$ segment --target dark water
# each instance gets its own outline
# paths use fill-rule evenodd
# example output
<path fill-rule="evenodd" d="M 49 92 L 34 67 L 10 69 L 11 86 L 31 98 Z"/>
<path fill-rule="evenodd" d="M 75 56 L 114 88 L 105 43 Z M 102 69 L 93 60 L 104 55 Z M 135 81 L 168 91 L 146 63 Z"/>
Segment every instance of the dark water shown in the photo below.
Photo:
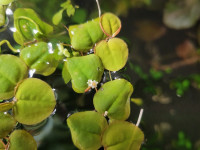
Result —
<path fill-rule="evenodd" d="M 131 65 L 138 66 L 142 69 L 145 74 L 149 74 L 149 70 L 155 66 L 153 64 L 158 62 L 164 65 L 183 60 L 177 56 L 175 50 L 178 45 L 188 39 L 193 42 L 195 46 L 198 46 L 196 39 L 190 36 L 192 34 L 196 34 L 196 30 L 197 26 L 186 30 L 175 30 L 167 28 L 162 22 L 162 9 L 150 10 L 143 8 L 138 9 L 130 8 L 126 16 L 121 16 L 122 24 L 122 29 L 119 35 L 122 38 L 128 43 L 129 49 L 129 59 L 125 69 L 116 74 L 117 73 L 112 73 L 113 77 L 122 77 L 128 79 L 133 84 L 135 89 L 132 97 L 143 99 L 143 104 L 141 107 L 131 102 L 131 115 L 128 120 L 136 124 L 140 109 L 144 107 L 144 113 L 140 126 L 145 136 L 145 141 L 142 146 L 141 150 L 187 150 L 200 149 L 200 94 L 199 89 L 190 86 L 181 97 L 177 95 L 175 89 L 170 88 L 170 81 L 179 77 L 187 78 L 191 74 L 200 74 L 200 67 L 198 62 L 190 65 L 188 65 L 174 69 L 170 74 L 164 74 L 162 78 L 155 80 L 152 78 L 145 79 L 138 75 Z M 30 130 L 33 130 L 35 137 L 39 144 L 39 150 L 72 150 L 76 149 L 72 143 L 70 133 L 66 123 L 67 116 L 78 111 L 90 110 L 94 109 L 92 102 L 94 91 L 84 94 L 76 94 L 71 88 L 71 84 L 65 85 L 61 76 L 61 70 L 57 69 L 53 75 L 46 77 L 35 75 L 34 76 L 42 79 L 49 83 L 55 90 L 57 97 L 57 101 L 56 112 L 41 127 L 39 124 L 37 130 L 33 127 L 26 127 Z M 165 30 L 163 35 L 154 40 L 146 41 L 139 38 L 135 33 L 138 29 L 136 24 L 142 20 L 147 20 L 156 24 Z M 76 3 L 82 8 L 88 11 L 88 14 L 97 14 L 97 12 L 94 12 L 96 5 L 92 0 L 85 2 L 79 0 Z M 0 39 L 7 38 L 13 43 L 12 34 L 8 29 L 0 34 Z M 102 12 L 112 8 L 110 6 L 106 6 L 106 2 L 102 1 Z M 151 90 L 144 91 L 148 86 Z M 36 9 L 38 10 L 42 9 L 42 7 Z M 88 19 L 92 17 L 88 15 Z M 4 45 L 3 49 L 7 47 Z M 155 93 L 151 91 L 157 91 Z"/>

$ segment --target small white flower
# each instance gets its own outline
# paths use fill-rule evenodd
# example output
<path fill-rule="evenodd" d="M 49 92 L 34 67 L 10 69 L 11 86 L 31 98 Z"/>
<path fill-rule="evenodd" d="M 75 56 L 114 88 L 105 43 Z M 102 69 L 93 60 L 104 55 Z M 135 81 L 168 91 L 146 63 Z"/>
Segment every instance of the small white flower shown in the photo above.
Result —
<path fill-rule="evenodd" d="M 97 87 L 98 82 L 94 80 L 92 81 L 93 80 L 88 80 L 87 85 L 88 83 L 88 87 L 94 88 L 93 89 Z"/>
<path fill-rule="evenodd" d="M 108 115 L 108 111 L 105 111 L 104 113 L 104 117 L 106 117 Z"/>

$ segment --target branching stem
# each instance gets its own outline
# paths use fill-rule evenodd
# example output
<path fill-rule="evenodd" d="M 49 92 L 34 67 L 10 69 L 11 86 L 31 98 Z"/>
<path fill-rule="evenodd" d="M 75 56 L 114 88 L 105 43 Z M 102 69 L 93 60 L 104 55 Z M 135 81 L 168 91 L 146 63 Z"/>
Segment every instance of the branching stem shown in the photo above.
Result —
<path fill-rule="evenodd" d="M 112 78 L 110 70 L 109 72 L 109 76 L 111 81 L 112 81 Z"/>

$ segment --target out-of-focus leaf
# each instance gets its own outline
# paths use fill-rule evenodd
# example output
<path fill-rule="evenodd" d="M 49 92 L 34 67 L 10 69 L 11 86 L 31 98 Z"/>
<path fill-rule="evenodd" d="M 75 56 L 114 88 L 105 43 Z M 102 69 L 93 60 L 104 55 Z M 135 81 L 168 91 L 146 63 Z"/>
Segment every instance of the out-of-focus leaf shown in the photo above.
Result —
<path fill-rule="evenodd" d="M 15 0 L 1 0 L 0 3 L 0 5 L 7 5 Z"/>
<path fill-rule="evenodd" d="M 103 132 L 108 125 L 106 119 L 100 114 L 94 111 L 86 111 L 84 112 L 79 112 L 72 115 L 67 119 L 67 123 L 70 129 L 72 135 L 72 139 L 75 146 L 82 150 L 96 150 L 100 148 L 101 146 L 101 139 Z"/>
<path fill-rule="evenodd" d="M 176 53 L 178 57 L 183 58 L 183 59 L 188 58 L 195 55 L 196 53 L 196 49 L 193 43 L 189 40 L 185 40 L 185 41 L 176 47 Z"/>
<path fill-rule="evenodd" d="M 136 105 L 141 106 L 143 105 L 143 100 L 140 98 L 131 98 L 131 102 L 135 103 Z"/>
<path fill-rule="evenodd" d="M 62 14 L 64 10 L 65 9 L 62 9 L 60 10 L 53 16 L 52 21 L 54 25 L 57 25 L 61 22 L 62 18 Z"/>
<path fill-rule="evenodd" d="M 33 78 L 29 78 L 25 80 L 17 87 L 15 98 L 16 100 L 15 106 L 13 108 L 13 115 L 16 120 L 21 123 L 28 125 L 36 124 L 42 121 L 48 117 L 53 111 L 56 104 L 55 96 L 53 91 L 49 85 L 45 82 L 39 79 Z"/>
<path fill-rule="evenodd" d="M 28 69 L 25 63 L 19 58 L 13 55 L 5 54 L 4 55 L 0 55 L 0 86 L 0 99 L 8 99 L 13 97 L 14 95 L 14 89 L 20 81 L 21 81 L 27 77 L 28 73 Z"/>
<path fill-rule="evenodd" d="M 93 102 L 95 108 L 99 113 L 107 115 L 109 118 L 114 119 L 121 120 L 125 120 L 129 117 L 130 111 L 130 96 L 132 95 L 133 91 L 133 87 L 130 82 L 127 81 L 123 79 L 115 79 L 117 80 L 110 81 L 102 85 L 102 87 L 98 90 L 94 96 Z"/>
<path fill-rule="evenodd" d="M 175 29 L 184 29 L 192 27 L 197 21 L 200 17 L 200 1 L 198 0 L 183 0 L 181 1 L 169 1 L 166 5 L 164 10 L 164 14 L 163 19 L 164 23 L 169 27 Z"/>
<path fill-rule="evenodd" d="M 74 21 L 72 22 L 78 23 L 80 23 L 78 24 L 82 23 L 86 21 L 87 14 L 87 10 L 86 9 L 82 9 L 80 8 L 76 10 L 74 15 L 73 15 L 71 19 Z"/>
<path fill-rule="evenodd" d="M 153 21 L 147 20 L 140 20 L 142 21 L 138 21 L 134 24 L 136 28 L 133 32 L 134 32 L 134 36 L 135 35 L 139 38 L 147 42 L 150 42 L 156 40 L 161 37 L 166 33 L 166 28 Z"/>
<path fill-rule="evenodd" d="M 0 123 L 1 121 L 0 126 L 0 139 L 6 137 L 13 129 L 16 124 L 16 122 L 11 115 L 2 113 L 1 111 L 0 113 Z"/>
<path fill-rule="evenodd" d="M 18 150 L 16 149 L 25 150 L 37 150 L 37 144 L 35 140 L 34 139 L 31 134 L 24 130 L 14 130 L 16 131 L 12 132 L 9 138 L 10 145 L 9 146 L 9 150 Z"/>
<path fill-rule="evenodd" d="M 131 123 L 124 121 L 113 121 L 104 132 L 102 139 L 102 143 L 104 147 L 104 149 L 109 150 L 124 150 L 122 149 L 131 150 L 139 150 L 143 141 L 144 141 L 144 135 L 143 133 L 138 127 Z"/>
<path fill-rule="evenodd" d="M 112 71 L 117 71 L 123 68 L 125 65 L 127 61 L 128 57 L 128 48 L 126 43 L 122 40 L 118 38 L 113 38 L 108 41 L 105 40 L 98 43 L 95 48 L 96 55 L 100 57 L 105 68 L 106 69 Z"/>

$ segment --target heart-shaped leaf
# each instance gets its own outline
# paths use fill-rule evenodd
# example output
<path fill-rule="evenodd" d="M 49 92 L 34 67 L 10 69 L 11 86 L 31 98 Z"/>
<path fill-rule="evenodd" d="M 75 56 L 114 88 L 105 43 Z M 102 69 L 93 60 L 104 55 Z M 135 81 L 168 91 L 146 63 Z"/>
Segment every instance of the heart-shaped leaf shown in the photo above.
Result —
<path fill-rule="evenodd" d="M 13 132 L 12 133 L 9 138 L 10 139 L 9 150 L 18 150 L 16 149 L 25 150 L 37 150 L 37 144 L 35 140 L 34 139 L 31 134 L 24 130 L 16 130 Z"/>
<path fill-rule="evenodd" d="M 14 117 L 18 122 L 29 125 L 36 124 L 42 121 L 48 117 L 52 112 L 54 109 L 56 103 L 54 93 L 50 86 L 42 80 L 34 78 L 29 78 L 25 80 L 17 87 L 15 98 L 16 100 L 15 106 L 13 108 L 13 113 Z"/>
<path fill-rule="evenodd" d="M 50 75 L 51 74 L 55 71 L 57 66 L 58 66 L 58 60 L 56 60 L 54 56 L 56 52 L 55 52 L 53 48 L 52 43 L 39 42 L 39 43 L 31 45 L 30 47 L 27 47 L 21 50 L 20 54 L 20 58 L 25 62 L 27 66 L 29 66 L 30 69 L 35 69 L 36 72 L 34 73 L 39 74 L 46 76 Z"/>
<path fill-rule="evenodd" d="M 66 62 L 65 63 L 63 70 L 63 77 L 65 81 L 66 82 L 70 80 L 69 73 L 70 75 L 71 77 L 72 87 L 76 93 L 84 93 L 87 88 L 88 88 L 88 83 L 87 85 L 88 80 L 94 80 L 100 83 L 104 70 L 102 63 L 99 57 L 93 54 L 90 55 L 78 57 L 68 58 Z M 68 72 L 69 74 L 67 75 Z"/>
<path fill-rule="evenodd" d="M 12 131 L 16 124 L 16 122 L 11 115 L 2 113 L 1 111 L 0 113 L 0 123 L 1 121 L 0 126 L 0 139 L 5 137 Z"/>
<path fill-rule="evenodd" d="M 44 38 L 45 36 L 53 31 L 53 27 L 50 25 L 42 21 L 38 16 L 34 10 L 27 8 L 19 8 L 15 10 L 14 15 L 14 25 L 17 31 L 15 32 L 14 33 L 14 38 L 18 38 L 14 40 L 20 44 L 23 45 L 23 42 L 27 42 L 35 39 L 40 40 Z"/>
<path fill-rule="evenodd" d="M 10 110 L 13 106 L 14 104 L 11 102 L 8 102 L 4 103 L 0 103 L 0 112 L 4 112 Z"/>
<path fill-rule="evenodd" d="M 98 113 L 94 111 L 87 111 L 83 112 L 79 112 L 72 115 L 67 119 L 67 123 L 70 129 L 72 135 L 72 139 L 75 146 L 82 150 L 96 150 L 100 148 L 101 146 L 101 140 L 102 134 L 104 130 L 107 126 L 107 122 L 105 118 L 101 115 Z"/>
<path fill-rule="evenodd" d="M 0 86 L 0 99 L 8 99 L 13 97 L 14 95 L 14 89 L 17 84 L 25 78 L 27 77 L 28 71 L 27 67 L 23 61 L 17 57 L 12 55 L 4 54 L 6 55 L 0 55 Z"/>
<path fill-rule="evenodd" d="M 128 51 L 127 44 L 122 40 L 118 38 L 112 38 L 107 42 L 106 40 L 99 42 L 95 48 L 96 55 L 100 57 L 102 61 L 105 68 L 106 69 L 112 71 L 117 71 L 123 68 L 125 65 L 127 61 L 128 57 Z"/>
<path fill-rule="evenodd" d="M 109 118 L 114 119 L 121 120 L 125 120 L 129 117 L 130 111 L 130 96 L 132 95 L 133 91 L 133 87 L 131 83 L 123 79 L 117 79 L 112 81 L 111 81 L 104 84 L 97 92 L 94 96 L 93 102 L 95 108 L 99 113 L 107 115 Z"/>
<path fill-rule="evenodd" d="M 111 13 L 106 13 L 102 15 L 100 21 L 101 28 L 104 33 L 108 36 L 110 37 L 114 37 L 120 32 L 121 28 L 121 22 L 119 18 L 115 15 Z"/>
<path fill-rule="evenodd" d="M 7 5 L 15 0 L 1 0 L 0 3 L 0 5 Z"/>
<path fill-rule="evenodd" d="M 89 51 L 95 44 L 96 43 L 103 39 L 105 39 L 106 36 L 105 35 L 102 31 L 100 27 L 99 20 L 99 18 L 98 18 L 91 21 L 89 21 L 83 24 L 70 26 L 69 29 L 69 33 L 71 41 L 71 44 L 74 49 L 85 52 Z"/>
<path fill-rule="evenodd" d="M 104 132 L 102 140 L 102 144 L 103 144 L 105 150 L 124 150 L 122 149 L 131 150 L 139 150 L 143 141 L 144 141 L 144 135 L 143 133 L 138 127 L 131 123 L 123 121 L 113 121 Z"/>

